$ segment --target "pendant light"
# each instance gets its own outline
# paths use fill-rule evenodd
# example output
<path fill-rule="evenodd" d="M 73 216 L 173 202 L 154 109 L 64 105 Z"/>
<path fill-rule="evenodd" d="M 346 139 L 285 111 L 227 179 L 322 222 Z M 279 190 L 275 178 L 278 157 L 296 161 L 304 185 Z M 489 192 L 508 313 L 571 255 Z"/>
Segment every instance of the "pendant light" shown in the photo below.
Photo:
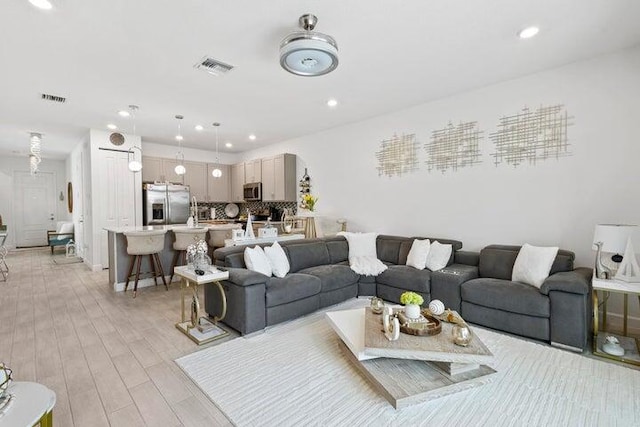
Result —
<path fill-rule="evenodd" d="M 130 148 L 129 153 L 132 157 L 128 164 L 129 171 L 136 173 L 141 171 L 142 167 L 141 159 L 142 157 L 142 151 L 140 147 L 134 145 Z M 132 117 L 132 134 L 135 138 L 136 132 L 136 111 L 140 108 L 136 105 L 129 105 L 129 109 L 131 110 L 130 116 Z M 137 160 L 136 155 L 134 149 L 140 151 L 140 160 Z"/>
<path fill-rule="evenodd" d="M 179 144 L 179 149 L 176 155 L 176 160 L 178 164 L 176 166 L 174 170 L 177 175 L 183 175 L 186 173 L 186 169 L 184 165 L 184 155 L 182 149 L 182 142 L 184 138 L 181 134 L 181 124 L 180 126 L 181 121 L 184 117 L 181 115 L 176 115 L 175 117 L 178 121 L 178 131 L 176 137 L 175 137 Z"/>
<path fill-rule="evenodd" d="M 216 139 L 216 164 L 219 164 L 219 140 L 218 129 L 221 123 L 215 122 L 213 125 L 215 129 Z M 222 172 L 217 166 L 212 172 L 212 176 L 215 178 L 219 178 L 222 176 Z"/>

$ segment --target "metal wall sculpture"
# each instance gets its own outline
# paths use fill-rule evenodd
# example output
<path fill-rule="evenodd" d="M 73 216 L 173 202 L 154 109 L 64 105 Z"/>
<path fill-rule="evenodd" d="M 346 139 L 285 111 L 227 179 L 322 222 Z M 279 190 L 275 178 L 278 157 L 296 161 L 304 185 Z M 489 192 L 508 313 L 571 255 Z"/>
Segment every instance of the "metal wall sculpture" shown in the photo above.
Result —
<path fill-rule="evenodd" d="M 431 142 L 426 143 L 424 147 L 427 153 L 427 158 L 426 162 L 429 172 L 435 169 L 443 173 L 450 169 L 456 171 L 458 168 L 470 166 L 481 163 L 480 156 L 479 142 L 482 137 L 483 132 L 478 129 L 477 122 L 462 122 L 457 125 L 453 125 L 450 121 L 445 128 L 432 131 Z"/>
<path fill-rule="evenodd" d="M 377 168 L 379 176 L 385 175 L 389 177 L 400 176 L 418 170 L 418 161 L 417 157 L 418 143 L 415 138 L 415 134 L 411 134 L 399 136 L 395 134 L 392 138 L 380 142 L 381 150 L 376 153 L 376 157 L 378 161 L 378 166 Z"/>
<path fill-rule="evenodd" d="M 496 151 L 492 153 L 495 165 L 506 163 L 515 167 L 526 161 L 534 165 L 539 161 L 555 158 L 570 156 L 567 134 L 567 128 L 572 118 L 567 114 L 563 104 L 545 107 L 541 106 L 533 112 L 526 105 L 521 112 L 515 115 L 501 117 L 497 132 L 489 135 L 495 145 Z"/>

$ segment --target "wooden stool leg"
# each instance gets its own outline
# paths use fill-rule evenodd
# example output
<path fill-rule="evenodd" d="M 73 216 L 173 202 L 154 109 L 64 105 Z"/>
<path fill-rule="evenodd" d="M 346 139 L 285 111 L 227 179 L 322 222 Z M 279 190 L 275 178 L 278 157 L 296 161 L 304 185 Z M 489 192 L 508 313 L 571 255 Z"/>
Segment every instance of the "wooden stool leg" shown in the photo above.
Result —
<path fill-rule="evenodd" d="M 182 251 L 175 251 L 172 263 L 171 272 L 169 283 L 172 283 L 173 281 L 174 274 L 174 270 L 177 264 L 177 263 Z"/>
<path fill-rule="evenodd" d="M 158 286 L 157 279 L 157 272 L 156 267 L 154 263 L 154 259 L 153 254 L 149 254 L 150 265 L 152 272 L 155 285 L 156 286 Z"/>
<path fill-rule="evenodd" d="M 137 255 L 139 256 L 136 256 L 137 260 L 136 271 L 135 277 L 134 290 L 133 297 L 135 298 L 137 294 L 137 288 L 139 279 L 142 256 Z"/>
<path fill-rule="evenodd" d="M 129 267 L 128 269 L 126 282 L 124 290 L 126 292 L 129 284 L 134 265 L 136 258 L 135 254 L 134 256 L 130 256 L 130 260 Z"/>
<path fill-rule="evenodd" d="M 163 284 L 164 284 L 167 291 L 168 291 L 168 287 L 166 282 L 164 273 L 160 259 L 158 253 L 155 253 L 154 255 L 160 272 Z"/>

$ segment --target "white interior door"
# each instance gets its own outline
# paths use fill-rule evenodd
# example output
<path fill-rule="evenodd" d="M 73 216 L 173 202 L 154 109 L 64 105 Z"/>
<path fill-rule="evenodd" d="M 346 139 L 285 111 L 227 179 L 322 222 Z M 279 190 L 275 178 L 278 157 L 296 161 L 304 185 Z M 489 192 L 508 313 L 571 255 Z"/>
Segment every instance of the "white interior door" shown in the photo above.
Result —
<path fill-rule="evenodd" d="M 15 231 L 16 247 L 47 246 L 47 230 L 55 230 L 56 218 L 55 183 L 55 172 L 40 172 L 32 176 L 29 172 L 21 172 L 15 171 L 14 178 L 16 189 L 14 196 L 14 205 L 16 210 L 14 216 L 16 222 Z"/>

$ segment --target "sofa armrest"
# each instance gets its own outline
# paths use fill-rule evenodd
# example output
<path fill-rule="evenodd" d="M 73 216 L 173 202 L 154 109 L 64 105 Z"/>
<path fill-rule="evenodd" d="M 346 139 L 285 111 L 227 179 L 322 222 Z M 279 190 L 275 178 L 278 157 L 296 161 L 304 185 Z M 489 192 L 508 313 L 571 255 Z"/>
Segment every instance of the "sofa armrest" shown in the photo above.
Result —
<path fill-rule="evenodd" d="M 463 283 L 472 279 L 478 278 L 478 267 L 461 264 L 452 264 L 439 271 L 435 271 L 431 273 L 431 298 L 440 300 L 444 303 L 446 307 L 460 312 L 461 298 L 461 292 L 460 288 Z"/>
<path fill-rule="evenodd" d="M 266 275 L 252 271 L 247 269 L 239 268 L 220 268 L 221 270 L 225 270 L 229 272 L 229 277 L 228 281 L 233 283 L 239 286 L 249 286 L 259 284 L 265 284 L 269 279 Z"/>
<path fill-rule="evenodd" d="M 572 271 L 555 273 L 547 278 L 542 285 L 540 289 L 540 292 L 547 296 L 552 291 L 558 291 L 576 294 L 585 295 L 589 293 L 590 289 L 592 275 L 593 273 L 591 268 L 578 268 Z"/>
<path fill-rule="evenodd" d="M 472 266 L 479 266 L 479 258 L 480 254 L 478 252 L 466 251 L 459 250 L 455 252 L 454 261 L 455 264 L 462 264 Z"/>

